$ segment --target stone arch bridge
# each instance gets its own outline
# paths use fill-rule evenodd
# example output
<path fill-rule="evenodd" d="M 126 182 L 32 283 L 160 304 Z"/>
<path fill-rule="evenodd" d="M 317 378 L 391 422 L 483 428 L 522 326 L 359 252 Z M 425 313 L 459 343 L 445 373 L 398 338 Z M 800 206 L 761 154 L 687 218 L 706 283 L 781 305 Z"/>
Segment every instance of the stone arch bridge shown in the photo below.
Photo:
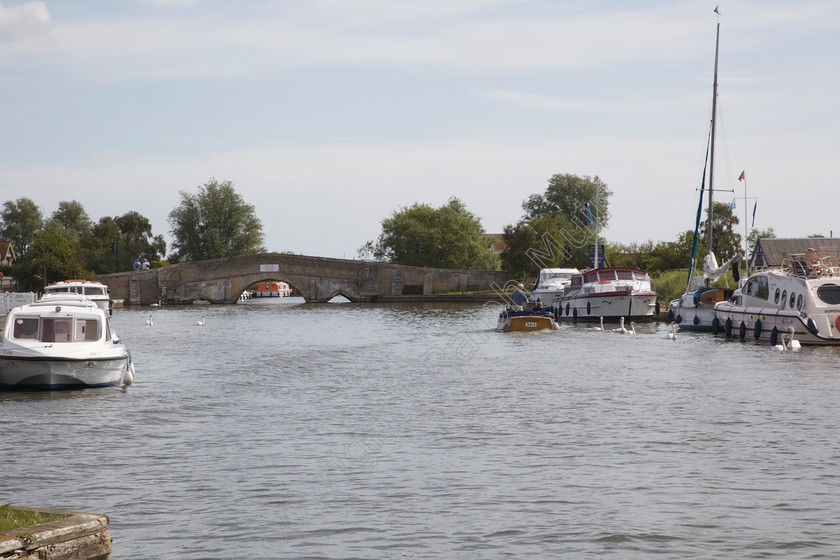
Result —
<path fill-rule="evenodd" d="M 126 305 L 147 305 L 161 301 L 168 304 L 187 304 L 199 301 L 214 303 L 235 303 L 247 288 L 257 282 L 272 280 L 288 282 L 307 302 L 326 302 L 339 295 L 355 302 L 390 301 L 412 299 L 434 299 L 435 294 L 497 291 L 502 290 L 512 278 L 508 272 L 424 268 L 383 263 L 275 253 L 260 254 L 182 263 L 156 269 L 101 275 L 96 278 L 109 286 L 113 300 L 122 299 Z"/>

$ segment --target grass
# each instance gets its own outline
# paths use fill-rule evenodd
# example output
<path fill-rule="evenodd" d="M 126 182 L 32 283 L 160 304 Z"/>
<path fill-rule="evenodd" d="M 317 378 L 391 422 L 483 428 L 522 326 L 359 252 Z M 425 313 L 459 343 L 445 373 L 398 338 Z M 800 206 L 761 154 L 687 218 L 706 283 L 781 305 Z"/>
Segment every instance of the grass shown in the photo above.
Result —
<path fill-rule="evenodd" d="M 669 301 L 679 298 L 685 292 L 688 270 L 672 270 L 660 273 L 658 278 L 652 279 L 652 289 Z M 711 285 L 718 287 L 738 288 L 738 283 L 733 280 L 731 269 L 721 278 Z M 694 274 L 702 275 L 702 271 Z"/>
<path fill-rule="evenodd" d="M 59 514 L 50 514 L 33 511 L 15 509 L 9 504 L 0 506 L 0 531 L 22 528 L 54 520 L 66 516 Z"/>

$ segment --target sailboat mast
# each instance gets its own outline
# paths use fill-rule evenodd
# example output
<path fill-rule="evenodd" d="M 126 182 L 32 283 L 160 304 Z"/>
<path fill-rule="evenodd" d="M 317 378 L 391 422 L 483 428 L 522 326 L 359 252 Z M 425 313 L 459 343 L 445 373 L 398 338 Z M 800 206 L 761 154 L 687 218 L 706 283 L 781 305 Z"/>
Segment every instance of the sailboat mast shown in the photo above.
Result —
<path fill-rule="evenodd" d="M 720 22 L 717 23 L 715 57 L 713 91 L 711 128 L 710 174 L 709 172 L 709 178 L 708 199 L 709 203 L 708 210 L 707 233 L 707 253 L 712 254 L 713 218 L 713 187 L 714 177 L 715 143 L 716 113 L 718 79 L 718 64 L 719 38 Z"/>

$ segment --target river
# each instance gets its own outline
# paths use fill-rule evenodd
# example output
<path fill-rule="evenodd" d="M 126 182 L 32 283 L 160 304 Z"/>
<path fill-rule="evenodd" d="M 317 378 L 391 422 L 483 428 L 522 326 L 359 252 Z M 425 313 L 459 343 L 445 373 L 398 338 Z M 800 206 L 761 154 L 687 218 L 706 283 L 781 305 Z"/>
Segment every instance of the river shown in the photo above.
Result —
<path fill-rule="evenodd" d="M 216 306 L 117 309 L 112 324 L 131 350 L 137 373 L 133 387 L 49 393 L 0 393 L 0 502 L 108 514 L 114 559 L 353 558 L 387 559 L 494 558 L 836 558 L 840 552 L 840 349 L 820 347 L 780 355 L 767 345 L 684 333 L 668 341 L 666 323 L 639 324 L 635 336 L 564 324 L 559 332 L 495 333 L 497 306 L 473 304 L 301 304 L 289 299 Z"/>

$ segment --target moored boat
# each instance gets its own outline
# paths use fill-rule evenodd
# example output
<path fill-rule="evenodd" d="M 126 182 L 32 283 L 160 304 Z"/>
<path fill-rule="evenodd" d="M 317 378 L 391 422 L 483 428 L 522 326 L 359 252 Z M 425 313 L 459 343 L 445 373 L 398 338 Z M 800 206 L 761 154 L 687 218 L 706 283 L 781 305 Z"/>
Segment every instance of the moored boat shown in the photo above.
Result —
<path fill-rule="evenodd" d="M 581 272 L 575 268 L 546 268 L 539 271 L 534 287 L 529 296 L 529 301 L 535 304 L 539 302 L 546 306 L 551 305 L 555 298 L 562 295 L 565 288 L 570 285 L 572 276 Z"/>
<path fill-rule="evenodd" d="M 57 294 L 79 294 L 94 302 L 98 306 L 107 312 L 111 313 L 111 306 L 110 293 L 108 286 L 99 282 L 81 279 L 68 279 L 68 280 L 52 283 L 44 287 L 44 295 Z"/>
<path fill-rule="evenodd" d="M 257 289 L 254 293 L 254 297 L 286 297 L 291 296 L 292 290 L 287 282 L 278 282 L 270 281 L 268 282 L 262 282 L 257 285 Z"/>
<path fill-rule="evenodd" d="M 36 302 L 14 308 L 7 315 L 0 343 L 0 389 L 30 389 L 53 390 L 75 388 L 115 386 L 123 382 L 130 385 L 134 372 L 127 349 L 111 329 L 108 313 L 94 302 L 78 294 L 61 293 L 46 295 Z"/>
<path fill-rule="evenodd" d="M 720 23 L 717 27 L 713 87 L 711 124 L 706 152 L 709 173 L 708 188 L 705 187 L 706 169 L 704 168 L 696 217 L 693 242 L 685 293 L 677 299 L 670 302 L 668 316 L 679 325 L 680 329 L 699 330 L 711 330 L 715 314 L 715 305 L 731 296 L 733 289 L 714 288 L 710 285 L 724 275 L 733 263 L 739 259 L 738 254 L 719 266 L 712 248 L 713 242 L 713 215 L 716 113 L 718 77 L 718 52 Z M 708 195 L 708 203 L 706 239 L 706 255 L 704 259 L 704 275 L 693 282 L 693 277 L 704 192 Z"/>
<path fill-rule="evenodd" d="M 785 261 L 782 268 L 760 271 L 751 275 L 742 288 L 735 291 L 729 300 L 715 305 L 714 333 L 723 332 L 728 336 L 736 336 L 742 339 L 749 338 L 770 342 L 774 346 L 781 341 L 781 335 L 790 333 L 800 344 L 821 345 L 840 344 L 840 267 L 831 257 L 821 258 L 816 251 L 810 249 L 807 255 L 795 255 Z"/>
<path fill-rule="evenodd" d="M 656 311 L 657 295 L 651 288 L 650 278 L 645 270 L 633 267 L 618 267 L 595 268 L 573 275 L 569 286 L 561 297 L 555 299 L 553 305 L 558 320 L 599 320 L 600 316 L 607 320 L 617 320 L 622 317 L 634 320 L 652 320 Z"/>

